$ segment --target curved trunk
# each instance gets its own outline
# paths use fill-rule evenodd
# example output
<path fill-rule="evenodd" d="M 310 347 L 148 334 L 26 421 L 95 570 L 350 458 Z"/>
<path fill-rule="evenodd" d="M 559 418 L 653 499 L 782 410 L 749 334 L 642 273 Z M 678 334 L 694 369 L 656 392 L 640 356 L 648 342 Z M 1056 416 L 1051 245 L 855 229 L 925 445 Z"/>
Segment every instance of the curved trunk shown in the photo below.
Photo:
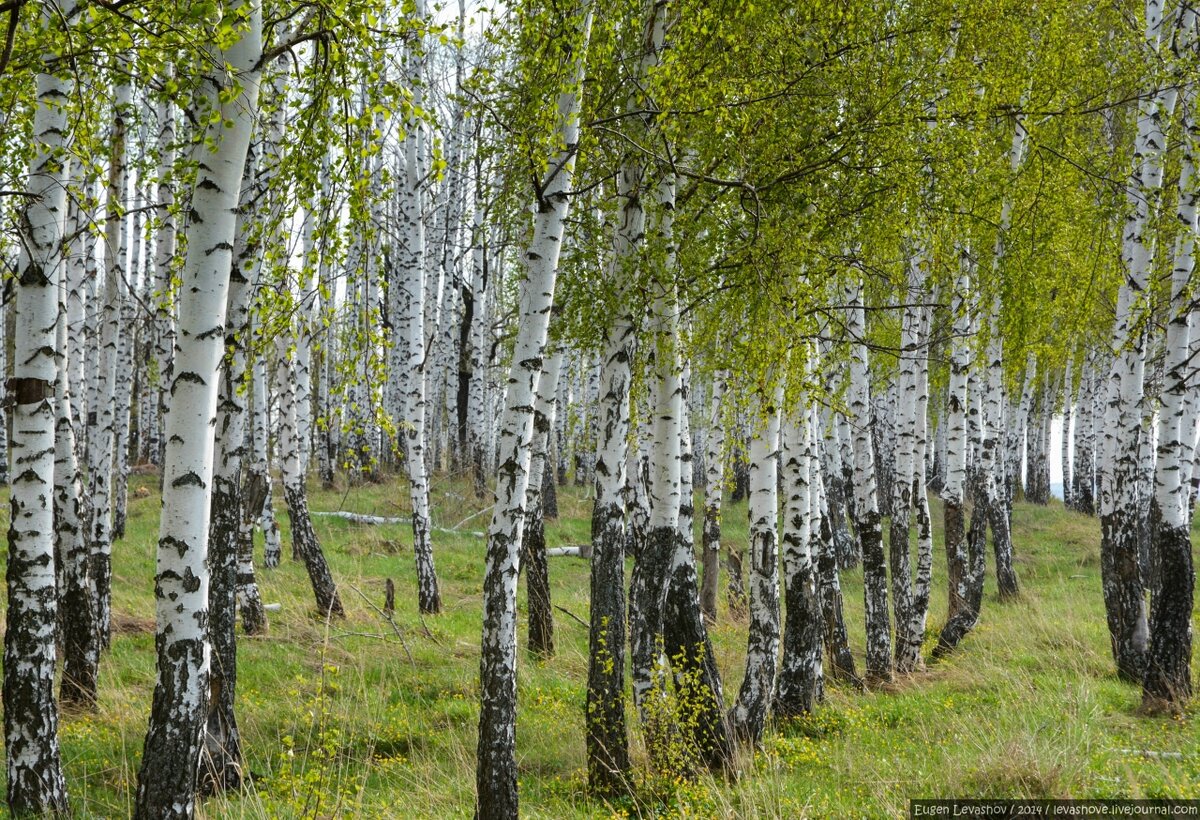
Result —
<path fill-rule="evenodd" d="M 313 528 L 308 508 L 304 473 L 301 468 L 301 445 L 298 439 L 295 382 L 295 364 L 294 347 L 289 350 L 286 337 L 278 337 L 276 343 L 280 380 L 283 386 L 279 396 L 280 408 L 280 449 L 283 456 L 281 464 L 281 476 L 293 540 L 293 553 L 303 562 L 311 584 L 318 612 L 324 618 L 335 616 L 344 617 L 345 612 L 321 546 Z"/>
<path fill-rule="evenodd" d="M 212 51 L 212 65 L 234 69 L 210 72 L 196 97 L 197 119 L 208 122 L 208 137 L 218 148 L 210 154 L 202 140 L 196 150 L 203 153 L 190 208 L 193 215 L 181 278 L 176 366 L 171 386 L 172 400 L 165 422 L 166 450 L 160 538 L 157 553 L 156 593 L 158 674 L 138 781 L 135 810 L 136 818 L 188 818 L 194 814 L 198 768 L 209 698 L 208 588 L 207 546 L 214 460 L 213 425 L 215 421 L 237 205 L 258 94 L 257 64 L 261 56 L 261 10 L 242 1 L 231 5 L 229 15 L 245 15 L 248 27 L 226 52 Z M 205 112 L 220 111 L 215 123 Z M 240 94 L 230 88 L 236 81 Z"/>

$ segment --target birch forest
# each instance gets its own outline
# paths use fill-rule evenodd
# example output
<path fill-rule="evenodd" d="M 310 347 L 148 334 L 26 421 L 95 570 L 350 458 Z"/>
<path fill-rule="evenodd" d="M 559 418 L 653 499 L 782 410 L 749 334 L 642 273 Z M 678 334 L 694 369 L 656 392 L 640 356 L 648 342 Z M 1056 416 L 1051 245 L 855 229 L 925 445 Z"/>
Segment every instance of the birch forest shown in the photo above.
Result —
<path fill-rule="evenodd" d="M 1200 1 L 1180 0 L 346 0 L 0 0 L 0 352 L 5 374 L 0 471 L 8 506 L 2 697 L 6 801 L 13 817 L 907 817 L 914 798 L 1200 799 L 1200 713 L 1193 702 L 1194 544 L 1200 438 Z"/>

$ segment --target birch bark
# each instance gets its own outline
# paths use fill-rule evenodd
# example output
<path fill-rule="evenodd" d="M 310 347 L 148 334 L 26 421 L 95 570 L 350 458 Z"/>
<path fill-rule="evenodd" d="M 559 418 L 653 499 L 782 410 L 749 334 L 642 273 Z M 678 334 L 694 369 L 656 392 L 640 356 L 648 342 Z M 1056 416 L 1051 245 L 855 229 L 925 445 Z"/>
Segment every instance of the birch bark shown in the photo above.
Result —
<path fill-rule="evenodd" d="M 67 211 L 65 150 L 70 142 L 67 103 L 74 91 L 72 76 L 52 50 L 46 50 L 37 78 L 33 130 L 36 151 L 29 164 L 27 187 L 31 197 L 19 219 L 21 247 L 15 294 L 12 376 L 7 389 L 13 434 L 8 458 L 11 481 L 6 579 L 7 603 L 4 648 L 3 701 L 8 806 L 14 815 L 57 814 L 68 811 L 67 794 L 58 739 L 58 707 L 53 693 L 57 653 L 55 638 L 58 605 L 55 572 L 54 510 L 56 397 L 59 299 L 58 290 L 63 271 L 63 230 Z M 60 25 L 72 26 L 77 7 L 72 0 L 57 0 L 42 7 L 38 26 L 51 43 Z"/>
<path fill-rule="evenodd" d="M 245 18 L 246 27 L 237 42 L 223 52 L 210 45 L 210 69 L 201 79 L 195 98 L 195 120 L 205 122 L 218 151 L 211 154 L 200 140 L 196 153 L 198 179 L 192 197 L 188 247 L 181 275 L 176 366 L 171 385 L 172 400 L 165 420 L 166 446 L 160 537 L 157 555 L 156 592 L 158 674 L 138 779 L 135 818 L 190 818 L 194 813 L 198 769 L 209 696 L 210 651 L 208 629 L 209 574 L 207 556 L 214 457 L 213 425 L 215 420 L 237 206 L 258 95 L 258 64 L 262 54 L 261 7 L 253 0 L 237 0 L 226 13 Z"/>
<path fill-rule="evenodd" d="M 496 500 L 487 540 L 480 680 L 481 701 L 477 755 L 477 815 L 480 819 L 517 817 L 518 807 L 516 752 L 516 593 L 530 465 L 534 399 L 541 373 L 569 199 L 579 127 L 583 73 L 592 17 L 591 4 L 585 2 L 578 12 L 578 40 L 569 51 L 571 79 L 557 96 L 557 127 L 561 148 L 549 158 L 550 177 L 545 181 L 534 218 L 533 237 L 525 255 L 525 276 L 520 288 L 520 320 L 500 424 L 499 461 Z"/>

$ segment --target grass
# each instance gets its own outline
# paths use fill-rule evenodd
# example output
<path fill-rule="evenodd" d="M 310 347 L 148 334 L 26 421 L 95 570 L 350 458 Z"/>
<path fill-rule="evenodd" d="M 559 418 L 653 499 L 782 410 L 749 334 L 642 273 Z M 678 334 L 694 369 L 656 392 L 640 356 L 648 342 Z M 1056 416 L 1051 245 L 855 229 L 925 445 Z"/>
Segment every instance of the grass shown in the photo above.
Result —
<path fill-rule="evenodd" d="M 989 576 L 982 621 L 955 656 L 884 691 L 864 695 L 831 687 L 826 704 L 808 719 L 774 729 L 735 783 L 706 777 L 692 783 L 642 777 L 637 799 L 610 806 L 586 795 L 583 711 L 587 634 L 572 618 L 556 610 L 557 655 L 544 663 L 520 656 L 518 743 L 522 811 L 530 817 L 907 817 L 907 800 L 920 797 L 1200 797 L 1200 739 L 1194 711 L 1177 718 L 1139 717 L 1140 690 L 1118 681 L 1112 671 L 1099 582 L 1098 521 L 1052 506 L 1017 506 L 1013 524 L 1022 594 L 1018 601 L 1000 604 Z M 200 810 L 205 817 L 454 817 L 472 814 L 483 552 L 483 539 L 465 532 L 434 535 L 445 613 L 422 621 L 417 613 L 410 530 L 404 525 L 370 527 L 320 516 L 314 520 L 348 610 L 344 623 L 316 619 L 306 575 L 295 561 L 258 574 L 264 602 L 281 604 L 264 638 L 239 638 L 239 718 L 254 789 L 243 795 L 208 800 Z M 130 812 L 153 683 L 153 558 L 159 503 L 152 477 L 134 477 L 151 494 L 130 500 L 129 535 L 114 547 L 114 609 L 118 631 L 102 664 L 98 712 L 62 716 L 62 746 L 73 804 L 79 817 L 123 817 Z M 403 485 L 393 483 L 311 493 L 310 508 L 404 516 L 408 497 Z M 463 483 L 441 478 L 433 486 L 435 524 L 466 530 L 485 530 L 489 514 Z M 550 559 L 554 603 L 587 621 L 587 563 L 572 557 Z M 713 634 L 728 701 L 740 683 L 747 628 L 723 612 Z M 588 539 L 590 503 L 581 490 L 565 487 L 560 493 L 561 518 L 546 527 L 550 546 Z M 853 646 L 863 647 L 861 574 L 851 572 L 842 579 Z M 946 610 L 940 529 L 927 650 Z M 745 506 L 729 505 L 724 519 L 727 538 L 746 541 Z M 397 585 L 396 631 L 379 616 L 387 577 Z M 644 753 L 634 730 L 635 758 L 644 773 Z"/>

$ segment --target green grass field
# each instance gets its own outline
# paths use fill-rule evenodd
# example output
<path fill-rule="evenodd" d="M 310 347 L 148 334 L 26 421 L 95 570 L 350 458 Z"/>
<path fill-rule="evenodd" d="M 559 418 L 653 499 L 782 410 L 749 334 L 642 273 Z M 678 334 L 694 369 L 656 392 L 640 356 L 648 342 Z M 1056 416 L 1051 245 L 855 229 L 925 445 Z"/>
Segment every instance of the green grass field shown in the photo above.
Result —
<path fill-rule="evenodd" d="M 543 663 L 521 656 L 518 736 L 522 813 L 539 817 L 907 817 L 907 799 L 921 797 L 1200 797 L 1200 738 L 1194 713 L 1176 719 L 1139 717 L 1140 689 L 1117 681 L 1112 672 L 1099 582 L 1098 521 L 1049 507 L 1018 506 L 1013 517 L 1022 599 L 1001 606 L 989 576 L 982 620 L 956 656 L 885 691 L 866 695 L 831 687 L 826 704 L 808 721 L 770 731 L 761 752 L 745 759 L 736 782 L 706 778 L 690 783 L 648 776 L 636 730 L 633 741 L 641 778 L 636 799 L 610 806 L 586 795 L 583 712 L 587 633 L 570 615 L 556 609 L 557 656 Z M 286 514 L 280 514 L 285 531 L 285 564 L 258 574 L 264 602 L 281 604 L 265 637 L 239 639 L 239 719 L 254 788 L 243 795 L 206 801 L 201 812 L 206 817 L 469 817 L 473 807 L 483 539 L 468 534 L 435 533 L 435 548 L 445 613 L 422 622 L 417 613 L 410 533 L 406 525 L 371 527 L 327 517 L 314 519 L 349 616 L 329 625 L 315 617 L 306 574 L 288 555 Z M 71 799 L 79 817 L 121 817 L 130 810 L 153 684 L 153 558 L 159 503 L 152 478 L 138 477 L 131 488 L 129 535 L 114 547 L 114 642 L 102 663 L 99 712 L 63 715 L 61 734 Z M 313 492 L 310 508 L 405 515 L 408 492 L 398 483 Z M 462 483 L 439 479 L 432 486 L 436 525 L 468 531 L 485 529 L 490 514 Z M 587 622 L 587 562 L 573 558 L 551 558 L 554 603 Z M 729 701 L 740 683 L 747 626 L 722 614 L 713 634 Z M 550 547 L 588 539 L 590 503 L 581 490 L 566 488 L 560 495 L 561 518 L 546 527 Z M 842 577 L 853 646 L 863 647 L 861 575 L 855 572 Z M 939 529 L 929 636 L 941 625 L 946 601 Z M 725 535 L 745 542 L 745 504 L 726 507 Z M 396 629 L 380 616 L 386 578 L 397 583 Z M 150 496 L 132 498 L 135 487 L 148 487 Z"/>

